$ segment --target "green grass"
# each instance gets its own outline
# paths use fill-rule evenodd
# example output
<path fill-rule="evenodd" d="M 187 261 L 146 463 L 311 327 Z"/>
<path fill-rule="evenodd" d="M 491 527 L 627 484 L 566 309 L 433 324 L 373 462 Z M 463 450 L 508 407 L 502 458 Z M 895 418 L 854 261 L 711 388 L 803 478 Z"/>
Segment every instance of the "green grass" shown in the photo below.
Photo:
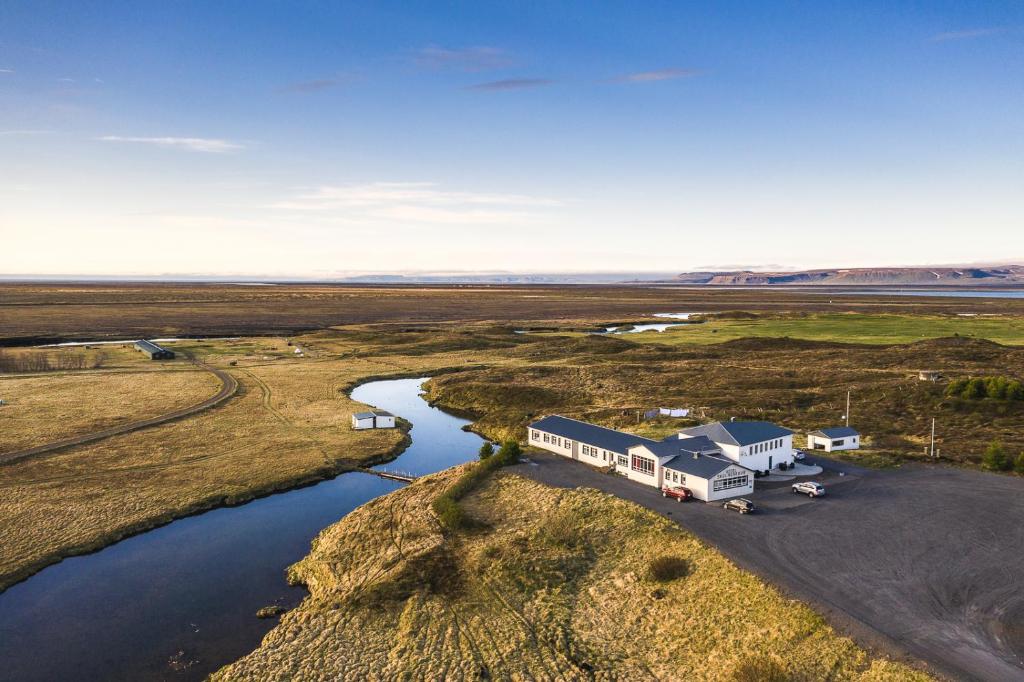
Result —
<path fill-rule="evenodd" d="M 996 317 L 972 317 L 850 313 L 846 314 L 812 314 L 790 317 L 764 318 L 749 320 L 713 319 L 705 323 L 670 328 L 664 332 L 647 332 L 618 336 L 632 342 L 695 345 L 712 344 L 747 337 L 786 337 L 822 341 L 875 344 L 897 344 L 958 335 L 965 337 L 985 339 L 1007 345 L 1024 345 L 1024 318 L 1004 316 Z"/>

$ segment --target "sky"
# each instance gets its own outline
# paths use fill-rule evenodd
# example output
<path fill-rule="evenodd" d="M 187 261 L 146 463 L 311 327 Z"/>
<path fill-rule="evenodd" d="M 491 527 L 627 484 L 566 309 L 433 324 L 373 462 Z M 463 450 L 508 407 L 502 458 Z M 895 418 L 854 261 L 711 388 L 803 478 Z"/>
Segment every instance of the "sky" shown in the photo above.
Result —
<path fill-rule="evenodd" d="M 983 263 L 1024 260 L 1024 2 L 830 2 L 258 2 L 62 2 L 6 0 L 0 4 L 0 275 L 236 275 L 325 278 L 371 272 L 681 272 L 697 269 L 765 269 Z"/>

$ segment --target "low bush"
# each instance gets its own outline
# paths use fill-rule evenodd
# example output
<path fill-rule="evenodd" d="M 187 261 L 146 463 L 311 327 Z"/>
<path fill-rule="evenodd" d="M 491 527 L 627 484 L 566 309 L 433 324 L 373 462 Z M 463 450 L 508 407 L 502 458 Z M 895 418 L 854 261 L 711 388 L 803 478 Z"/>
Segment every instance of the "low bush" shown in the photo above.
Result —
<path fill-rule="evenodd" d="M 503 466 L 516 463 L 522 450 L 516 441 L 506 441 L 495 455 L 489 456 L 474 464 L 450 487 L 433 501 L 432 506 L 441 524 L 450 530 L 466 529 L 472 527 L 472 521 L 457 502 L 482 483 L 492 472 Z"/>
<path fill-rule="evenodd" d="M 649 565 L 648 570 L 650 578 L 658 582 L 668 582 L 689 575 L 690 570 L 690 566 L 688 561 L 680 557 L 674 556 L 661 556 L 652 560 Z"/>
<path fill-rule="evenodd" d="M 1002 401 L 1024 401 L 1024 385 L 1021 381 L 1003 376 L 991 376 L 987 377 L 960 378 L 952 380 L 946 387 L 945 395 L 949 397 L 955 397 L 967 400 L 977 400 L 988 399 Z"/>
<path fill-rule="evenodd" d="M 994 441 L 989 444 L 982 458 L 983 466 L 990 471 L 1006 471 L 1012 468 L 1014 464 L 1012 457 L 1008 455 L 1002 445 L 999 441 Z"/>
<path fill-rule="evenodd" d="M 1024 475 L 1024 451 L 1022 451 L 1017 457 L 1014 464 L 1014 468 L 1015 472 L 1019 474 Z"/>
<path fill-rule="evenodd" d="M 788 682 L 792 679 L 778 660 L 769 656 L 756 656 L 745 660 L 733 671 L 732 678 L 733 682 Z"/>

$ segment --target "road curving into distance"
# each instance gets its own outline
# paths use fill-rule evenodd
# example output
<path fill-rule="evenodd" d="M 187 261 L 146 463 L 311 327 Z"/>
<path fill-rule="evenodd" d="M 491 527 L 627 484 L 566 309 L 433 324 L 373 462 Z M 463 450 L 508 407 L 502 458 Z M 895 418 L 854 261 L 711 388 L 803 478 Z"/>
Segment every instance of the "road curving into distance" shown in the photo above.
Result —
<path fill-rule="evenodd" d="M 144 429 L 191 416 L 225 403 L 237 393 L 239 385 L 237 379 L 226 371 L 218 369 L 200 361 L 190 358 L 194 365 L 215 375 L 221 382 L 221 389 L 211 397 L 193 405 L 150 418 L 129 423 L 21 450 L 0 454 L 0 466 L 6 465 L 70 448 L 99 441 L 110 437 Z"/>

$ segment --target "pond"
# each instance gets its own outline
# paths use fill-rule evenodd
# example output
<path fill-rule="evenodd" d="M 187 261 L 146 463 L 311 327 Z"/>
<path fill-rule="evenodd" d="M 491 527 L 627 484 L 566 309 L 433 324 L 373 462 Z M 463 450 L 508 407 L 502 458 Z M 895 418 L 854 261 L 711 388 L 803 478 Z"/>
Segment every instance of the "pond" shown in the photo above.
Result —
<path fill-rule="evenodd" d="M 240 506 L 218 509 L 183 519 L 122 541 L 93 554 L 67 559 L 0 593 L 0 678 L 18 680 L 198 680 L 253 650 L 277 621 L 256 619 L 256 610 L 272 603 L 292 608 L 307 594 L 304 589 L 285 584 L 285 568 L 309 553 L 311 541 L 321 530 L 361 505 L 404 485 L 365 473 L 348 473 L 314 485 L 258 499 Z M 482 440 L 461 428 L 468 422 L 428 405 L 420 396 L 423 378 L 371 382 L 353 390 L 353 399 L 391 411 L 413 423 L 411 447 L 385 467 L 426 475 L 474 458 Z"/>

